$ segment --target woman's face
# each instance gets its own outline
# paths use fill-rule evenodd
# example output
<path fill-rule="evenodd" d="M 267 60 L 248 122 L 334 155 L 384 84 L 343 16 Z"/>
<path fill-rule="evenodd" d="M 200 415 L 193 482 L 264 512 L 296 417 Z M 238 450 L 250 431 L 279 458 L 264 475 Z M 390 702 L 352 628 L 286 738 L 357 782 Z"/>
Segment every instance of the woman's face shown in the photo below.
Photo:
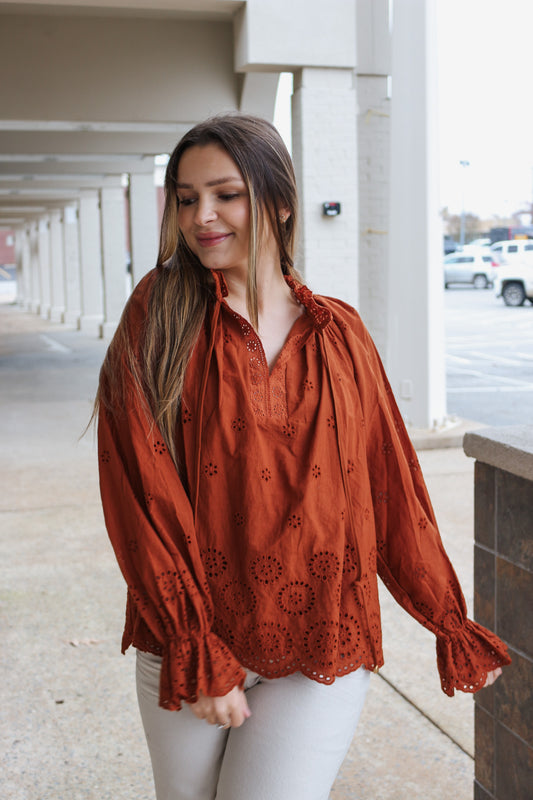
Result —
<path fill-rule="evenodd" d="M 238 167 L 225 150 L 216 143 L 203 146 L 193 146 L 186 150 L 180 159 L 177 173 L 178 225 L 189 247 L 206 268 L 241 271 L 245 274 L 248 267 L 250 220 L 249 193 Z"/>

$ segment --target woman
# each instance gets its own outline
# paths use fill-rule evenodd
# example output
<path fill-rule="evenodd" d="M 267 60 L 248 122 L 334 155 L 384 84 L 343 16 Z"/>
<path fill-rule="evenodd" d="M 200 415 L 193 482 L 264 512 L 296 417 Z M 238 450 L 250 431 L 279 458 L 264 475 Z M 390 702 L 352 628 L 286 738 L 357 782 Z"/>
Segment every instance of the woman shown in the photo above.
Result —
<path fill-rule="evenodd" d="M 99 394 L 99 452 L 102 496 L 107 527 L 129 590 L 123 647 L 136 646 L 138 698 L 153 765 L 158 800 L 325 800 L 353 735 L 367 688 L 369 672 L 383 665 L 376 573 L 403 607 L 437 636 L 438 665 L 444 692 L 474 691 L 493 681 L 509 659 L 501 640 L 466 617 L 464 598 L 443 548 L 418 464 L 372 342 L 356 312 L 339 300 L 315 296 L 301 284 L 293 265 L 297 210 L 295 181 L 291 160 L 275 128 L 261 119 L 233 114 L 201 123 L 185 135 L 168 161 L 159 263 L 140 283 L 130 299 L 102 369 Z"/>

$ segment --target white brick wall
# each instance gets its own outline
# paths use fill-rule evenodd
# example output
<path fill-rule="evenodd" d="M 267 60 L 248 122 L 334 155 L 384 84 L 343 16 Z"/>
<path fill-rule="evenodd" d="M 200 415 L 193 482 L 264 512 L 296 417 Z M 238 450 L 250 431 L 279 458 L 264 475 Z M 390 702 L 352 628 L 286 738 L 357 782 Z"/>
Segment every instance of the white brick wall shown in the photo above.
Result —
<path fill-rule="evenodd" d="M 357 118 L 358 134 L 359 197 L 359 310 L 380 352 L 385 356 L 387 337 L 387 288 L 390 187 L 390 102 L 387 98 L 387 78 L 382 76 L 365 76 L 357 76 L 358 114 Z"/>
<path fill-rule="evenodd" d="M 355 87 L 353 70 L 347 69 L 304 68 L 295 74 L 292 115 L 293 155 L 302 205 L 301 212 L 300 249 L 298 264 L 308 284 L 315 292 L 339 297 L 354 305 L 358 303 L 357 255 L 358 245 L 357 144 Z M 341 202 L 341 214 L 337 217 L 323 217 L 322 204 L 329 201 Z"/>

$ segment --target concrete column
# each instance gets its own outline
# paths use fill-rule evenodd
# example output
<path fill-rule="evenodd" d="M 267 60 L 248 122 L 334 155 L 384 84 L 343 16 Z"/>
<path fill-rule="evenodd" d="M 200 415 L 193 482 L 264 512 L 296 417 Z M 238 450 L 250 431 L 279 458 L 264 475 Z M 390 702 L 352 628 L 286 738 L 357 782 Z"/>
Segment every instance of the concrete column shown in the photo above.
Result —
<path fill-rule="evenodd" d="M 23 305 L 24 301 L 25 291 L 23 276 L 22 251 L 22 237 L 24 233 L 24 228 L 19 228 L 14 230 L 14 248 L 15 270 L 16 283 L 17 287 L 16 292 L 16 301 L 19 305 Z"/>
<path fill-rule="evenodd" d="M 391 71 L 391 39 L 389 27 L 389 0 L 356 0 L 356 41 L 358 125 L 358 160 L 359 164 L 358 185 L 359 207 L 359 310 L 380 352 L 385 355 L 388 335 L 387 314 L 382 313 L 387 304 L 389 210 L 390 204 L 390 106 L 388 77 Z"/>
<path fill-rule="evenodd" d="M 388 298 L 387 311 L 389 328 L 386 367 L 405 422 L 415 428 L 437 428 L 444 424 L 446 411 L 444 348 L 442 257 L 441 252 L 442 234 L 439 216 L 437 124 L 436 0 L 404 0 L 394 4 L 392 44 L 391 155 L 391 187 Z"/>
<path fill-rule="evenodd" d="M 30 237 L 30 229 L 27 225 L 18 230 L 17 234 L 20 250 L 20 280 L 21 286 L 17 288 L 18 299 L 23 308 L 27 310 L 31 309 L 32 292 L 31 281 L 31 260 Z"/>
<path fill-rule="evenodd" d="M 65 270 L 65 309 L 64 320 L 66 324 L 80 327 L 81 307 L 80 251 L 79 241 L 78 204 L 65 206 L 63 213 L 63 246 Z"/>
<path fill-rule="evenodd" d="M 50 257 L 50 242 L 49 219 L 48 215 L 40 218 L 38 225 L 38 253 L 40 280 L 40 316 L 44 319 L 50 319 L 51 301 Z"/>
<path fill-rule="evenodd" d="M 129 198 L 130 238 L 133 285 L 135 286 L 144 275 L 155 266 L 157 259 L 159 236 L 157 217 L 156 195 L 153 172 L 143 174 L 132 173 L 130 177 Z"/>
<path fill-rule="evenodd" d="M 51 288 L 51 302 L 50 319 L 54 322 L 63 322 L 65 309 L 65 281 L 62 213 L 60 209 L 55 209 L 50 212 L 50 266 Z"/>
<path fill-rule="evenodd" d="M 120 185 L 103 187 L 100 192 L 102 239 L 104 318 L 102 333 L 104 338 L 110 338 L 115 331 L 126 300 L 126 242 L 125 219 L 124 188 Z"/>
<path fill-rule="evenodd" d="M 256 115 L 272 121 L 274 117 L 277 90 L 279 82 L 279 73 L 250 72 L 243 75 L 243 83 L 240 100 L 239 109 L 242 113 Z"/>
<path fill-rule="evenodd" d="M 390 202 L 390 103 L 387 97 L 387 78 L 382 76 L 357 76 L 358 104 L 359 210 L 359 310 L 381 354 L 386 354 L 388 331 L 388 317 L 383 312 L 387 305 L 388 291 L 389 210 Z"/>
<path fill-rule="evenodd" d="M 297 263 L 312 291 L 339 296 L 356 305 L 358 298 L 358 220 L 356 106 L 354 84 L 354 73 L 352 69 L 328 69 L 307 67 L 295 72 L 292 115 L 293 156 L 301 200 L 301 249 Z M 324 202 L 340 202 L 342 212 L 337 216 L 324 216 L 322 207 Z"/>
<path fill-rule="evenodd" d="M 41 303 L 41 282 L 39 258 L 39 242 L 38 225 L 40 224 L 36 220 L 31 223 L 29 230 L 30 256 L 30 289 L 31 293 L 30 308 L 34 313 L 40 313 Z"/>
<path fill-rule="evenodd" d="M 101 250 L 100 213 L 98 192 L 94 190 L 81 190 L 79 204 L 80 265 L 81 273 L 81 308 L 80 329 L 90 335 L 100 337 L 103 320 L 102 263 Z"/>

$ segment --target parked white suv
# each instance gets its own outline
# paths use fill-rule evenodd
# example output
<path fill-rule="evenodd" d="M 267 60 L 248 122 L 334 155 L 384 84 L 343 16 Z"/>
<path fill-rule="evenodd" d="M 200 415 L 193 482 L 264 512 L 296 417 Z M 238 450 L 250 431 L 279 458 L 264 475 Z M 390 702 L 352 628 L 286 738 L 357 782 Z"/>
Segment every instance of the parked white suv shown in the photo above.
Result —
<path fill-rule="evenodd" d="M 533 262 L 529 263 L 521 262 L 500 265 L 495 270 L 494 290 L 497 297 L 502 297 L 506 305 L 511 306 L 521 306 L 525 302 L 526 298 L 533 304 Z"/>
<path fill-rule="evenodd" d="M 494 277 L 494 265 L 496 263 L 487 247 L 468 250 L 459 251 L 444 257 L 444 285 L 446 289 L 453 284 L 468 284 L 477 289 L 486 289 L 493 285 Z"/>
<path fill-rule="evenodd" d="M 490 246 L 490 251 L 501 264 L 511 263 L 519 259 L 526 262 L 533 261 L 533 240 L 524 239 L 522 240 L 508 240 L 496 242 Z"/>

